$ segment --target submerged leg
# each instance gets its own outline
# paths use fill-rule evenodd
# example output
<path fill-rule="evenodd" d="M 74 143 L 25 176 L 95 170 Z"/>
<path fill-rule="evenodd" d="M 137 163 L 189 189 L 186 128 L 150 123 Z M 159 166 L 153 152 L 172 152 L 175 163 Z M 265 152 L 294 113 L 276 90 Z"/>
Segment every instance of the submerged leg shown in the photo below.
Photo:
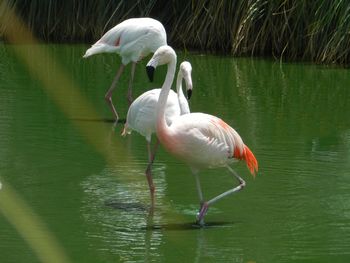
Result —
<path fill-rule="evenodd" d="M 132 62 L 131 74 L 130 77 L 128 89 L 127 98 L 129 105 L 130 106 L 133 101 L 132 94 L 132 86 L 134 78 L 134 76 L 137 62 L 136 64 L 136 62 Z"/>
<path fill-rule="evenodd" d="M 199 223 L 202 221 L 210 205 L 214 204 L 216 202 L 222 198 L 229 195 L 239 191 L 243 189 L 244 188 L 246 184 L 244 180 L 234 171 L 231 167 L 227 166 L 228 169 L 232 174 L 239 182 L 239 185 L 227 191 L 226 191 L 219 195 L 206 202 L 204 202 L 197 218 Z"/>
<path fill-rule="evenodd" d="M 145 173 L 146 177 L 149 187 L 151 198 L 151 209 L 153 209 L 154 205 L 154 196 L 155 188 L 153 182 L 151 167 L 152 164 L 151 159 L 152 161 L 151 145 L 150 141 L 147 141 L 148 159 L 148 164 Z"/>
<path fill-rule="evenodd" d="M 159 145 L 159 141 L 157 137 L 156 136 L 156 140 L 154 145 L 153 152 L 151 154 L 151 164 L 153 164 L 155 157 L 155 155 Z"/>
<path fill-rule="evenodd" d="M 116 85 L 125 67 L 122 63 L 118 70 L 114 79 L 109 89 L 105 95 L 105 99 L 107 103 L 111 109 L 113 114 L 114 114 L 116 121 L 118 121 L 119 117 L 117 112 L 113 104 L 112 99 L 113 90 L 116 88 Z"/>
<path fill-rule="evenodd" d="M 151 206 L 153 210 L 154 204 L 154 197 L 155 187 L 153 183 L 152 170 L 152 165 L 155 158 L 155 154 L 157 150 L 159 143 L 159 141 L 157 137 L 154 147 L 153 152 L 151 150 L 151 142 L 149 141 L 147 141 L 148 159 L 148 164 L 145 172 L 146 176 L 150 191 L 151 199 Z"/>

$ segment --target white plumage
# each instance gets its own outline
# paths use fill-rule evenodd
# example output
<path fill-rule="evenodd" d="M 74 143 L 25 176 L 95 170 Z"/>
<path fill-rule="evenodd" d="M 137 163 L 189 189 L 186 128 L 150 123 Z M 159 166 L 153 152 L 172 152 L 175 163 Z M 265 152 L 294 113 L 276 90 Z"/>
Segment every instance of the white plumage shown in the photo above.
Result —
<path fill-rule="evenodd" d="M 167 39 L 164 27 L 159 21 L 151 18 L 132 18 L 124 21 L 114 27 L 108 31 L 94 44 L 88 49 L 83 57 L 86 58 L 92 55 L 103 53 L 117 53 L 121 56 L 123 65 L 126 65 L 131 62 L 136 62 L 151 53 L 153 53 L 161 46 L 166 44 Z"/>
<path fill-rule="evenodd" d="M 119 118 L 119 116 L 112 102 L 112 94 L 123 71 L 126 65 L 131 62 L 132 66 L 128 89 L 127 98 L 130 105 L 132 101 L 132 86 L 136 65 L 136 63 L 149 54 L 155 52 L 160 46 L 165 45 L 167 41 L 166 32 L 163 25 L 157 20 L 150 18 L 132 18 L 124 21 L 114 27 L 107 32 L 94 44 L 88 49 L 83 57 L 86 58 L 99 53 L 116 53 L 121 56 L 122 62 L 110 87 L 105 96 L 105 99 L 109 106 L 117 122 Z"/>
<path fill-rule="evenodd" d="M 124 128 L 123 134 L 128 134 L 133 130 L 144 136 L 149 143 L 151 142 L 151 136 L 156 130 L 156 107 L 161 89 L 152 89 L 139 96 L 130 106 L 127 115 L 126 122 Z M 184 95 L 182 88 L 182 82 L 185 78 L 186 90 L 192 90 L 192 80 L 191 76 L 192 68 L 190 62 L 185 61 L 180 64 L 180 69 L 178 73 L 176 89 L 177 93 L 170 89 L 170 91 L 166 106 L 165 113 L 166 120 L 168 124 L 171 124 L 172 120 L 176 117 L 190 112 L 188 102 Z"/>

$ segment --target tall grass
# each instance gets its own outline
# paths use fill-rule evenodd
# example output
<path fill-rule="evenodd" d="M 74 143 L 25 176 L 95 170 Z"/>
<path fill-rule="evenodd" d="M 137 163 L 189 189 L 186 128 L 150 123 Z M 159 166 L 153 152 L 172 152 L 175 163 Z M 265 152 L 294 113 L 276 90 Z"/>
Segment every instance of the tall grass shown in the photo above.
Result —
<path fill-rule="evenodd" d="M 178 48 L 185 48 L 213 52 L 220 52 L 237 56 L 270 56 L 286 59 L 300 59 L 323 63 L 332 63 L 349 64 L 350 42 L 350 2 L 343 0 L 326 1 L 318 0 L 276 0 L 272 1 L 262 0 L 219 0 L 215 1 L 205 0 L 190 1 L 184 0 L 172 1 L 148 0 L 124 1 L 102 0 L 70 1 L 36 0 L 29 1 L 23 0 L 7 0 L 18 12 L 37 36 L 48 41 L 62 41 L 66 42 L 79 41 L 92 42 L 97 39 L 107 30 L 119 22 L 129 17 L 152 16 L 163 22 L 167 30 L 169 43 Z"/>
<path fill-rule="evenodd" d="M 45 40 L 50 41 L 70 42 L 75 41 L 88 41 L 98 38 L 107 30 L 119 22 L 127 18 L 135 16 L 148 16 L 153 7 L 155 1 L 145 1 L 141 0 L 133 1 L 118 1 L 108 0 L 95 1 L 91 0 L 81 1 L 76 0 L 70 1 L 44 0 L 35 0 L 31 1 L 23 0 L 0 0 L 0 16 L 2 8 L 6 3 L 11 8 L 15 8 L 18 14 L 27 24 L 28 28 L 32 30 L 37 36 Z"/>

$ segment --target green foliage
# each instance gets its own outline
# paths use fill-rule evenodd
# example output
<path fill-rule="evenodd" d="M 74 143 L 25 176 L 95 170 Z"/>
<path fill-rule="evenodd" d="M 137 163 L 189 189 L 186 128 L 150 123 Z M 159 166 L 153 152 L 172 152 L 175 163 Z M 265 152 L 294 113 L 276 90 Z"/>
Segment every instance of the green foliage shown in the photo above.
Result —
<path fill-rule="evenodd" d="M 350 5 L 348 1 L 340 0 L 329 1 L 283 0 L 268 1 L 264 0 L 221 0 L 213 1 L 205 0 L 189 1 L 181 0 L 175 1 L 139 0 L 135 1 L 89 0 L 84 1 L 22 0 L 7 0 L 11 7 L 15 7 L 17 11 L 37 36 L 48 41 L 72 42 L 85 41 L 90 43 L 100 38 L 102 34 L 114 25 L 127 18 L 133 17 L 150 16 L 162 21 L 167 30 L 169 43 L 175 47 L 187 49 L 195 49 L 203 51 L 220 52 L 237 56 L 272 56 L 282 59 L 300 59 L 323 63 L 332 63 L 349 64 L 350 32 Z"/>

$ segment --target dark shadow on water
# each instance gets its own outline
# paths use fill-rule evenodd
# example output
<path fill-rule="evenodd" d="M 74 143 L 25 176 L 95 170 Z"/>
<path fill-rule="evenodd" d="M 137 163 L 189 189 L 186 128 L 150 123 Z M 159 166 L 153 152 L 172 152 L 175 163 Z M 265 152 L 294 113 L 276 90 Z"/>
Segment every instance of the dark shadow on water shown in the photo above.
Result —
<path fill-rule="evenodd" d="M 140 203 L 131 203 L 109 200 L 110 201 L 105 201 L 105 205 L 111 207 L 115 209 L 126 211 L 148 211 L 149 209 L 149 207 L 144 205 Z"/>
<path fill-rule="evenodd" d="M 111 118 L 100 118 L 96 119 L 90 118 L 72 118 L 70 119 L 76 121 L 93 122 L 100 122 L 111 123 L 115 123 L 115 119 Z M 119 119 L 118 122 L 118 124 L 125 124 L 126 120 L 127 119 Z"/>
<path fill-rule="evenodd" d="M 171 231 L 184 231 L 193 230 L 208 229 L 225 227 L 229 227 L 234 225 L 239 222 L 227 221 L 218 221 L 206 222 L 204 226 L 202 226 L 193 221 L 194 222 L 185 222 L 162 224 L 153 224 L 153 214 L 150 210 L 150 207 L 141 203 L 131 202 L 130 203 L 116 200 L 109 200 L 104 203 L 105 205 L 114 209 L 120 210 L 128 212 L 148 212 L 148 221 L 146 226 L 140 228 L 140 230 L 145 231 L 164 231 L 162 230 Z"/>
<path fill-rule="evenodd" d="M 235 224 L 237 222 L 212 221 L 214 222 L 208 222 L 203 226 L 201 226 L 195 222 L 179 223 L 166 224 L 156 225 L 149 225 L 140 229 L 144 230 L 148 230 L 146 231 L 153 230 L 162 230 L 179 231 L 196 230 L 203 229 L 207 229 L 214 228 L 231 226 Z"/>

